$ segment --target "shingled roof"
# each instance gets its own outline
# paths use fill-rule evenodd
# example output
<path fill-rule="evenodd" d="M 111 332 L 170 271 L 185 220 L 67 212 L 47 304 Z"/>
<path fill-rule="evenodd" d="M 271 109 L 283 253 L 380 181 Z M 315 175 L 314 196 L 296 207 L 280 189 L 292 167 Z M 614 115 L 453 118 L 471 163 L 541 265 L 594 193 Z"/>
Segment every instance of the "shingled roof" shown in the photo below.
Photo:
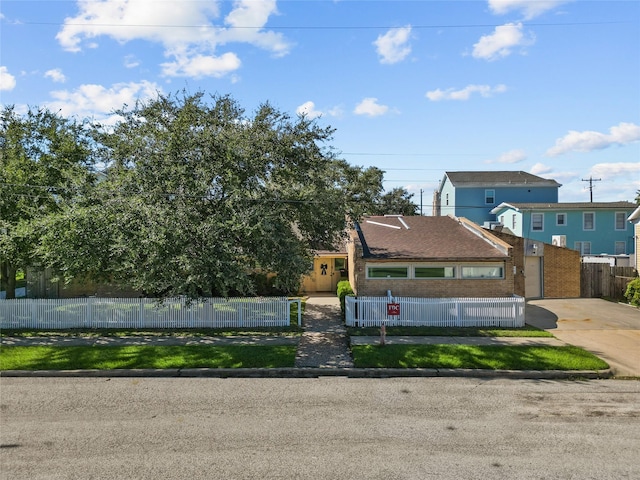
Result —
<path fill-rule="evenodd" d="M 517 210 L 523 210 L 527 211 L 532 210 L 549 210 L 553 211 L 560 210 L 587 210 L 618 209 L 627 210 L 636 208 L 636 204 L 626 201 L 620 201 L 616 202 L 574 202 L 552 203 L 521 203 L 503 202 L 492 210 L 493 213 L 504 208 L 513 208 Z"/>
<path fill-rule="evenodd" d="M 429 260 L 433 261 L 452 260 L 461 260 L 466 261 L 507 258 L 509 245 L 487 233 L 483 233 L 479 226 L 476 233 L 466 226 L 472 224 L 467 220 L 444 216 L 427 217 L 423 216 L 380 216 L 378 217 L 366 217 L 355 227 L 362 245 L 364 258 L 408 260 Z"/>
<path fill-rule="evenodd" d="M 552 179 L 547 179 L 522 171 L 461 171 L 459 172 L 446 172 L 445 174 L 454 186 L 459 187 L 484 186 L 512 186 L 516 185 L 560 187 L 562 185 Z"/>

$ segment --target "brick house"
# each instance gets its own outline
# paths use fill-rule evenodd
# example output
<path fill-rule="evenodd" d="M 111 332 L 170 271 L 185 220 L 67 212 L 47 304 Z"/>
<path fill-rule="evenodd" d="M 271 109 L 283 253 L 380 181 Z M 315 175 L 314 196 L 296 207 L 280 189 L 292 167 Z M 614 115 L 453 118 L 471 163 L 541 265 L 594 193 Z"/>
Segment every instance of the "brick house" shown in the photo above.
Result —
<path fill-rule="evenodd" d="M 449 216 L 437 217 L 411 216 L 380 216 L 363 218 L 351 233 L 347 247 L 349 268 L 349 279 L 355 294 L 361 296 L 377 296 L 386 295 L 389 289 L 394 296 L 417 297 L 505 297 L 514 295 L 514 283 L 512 249 L 510 245 L 467 219 Z"/>

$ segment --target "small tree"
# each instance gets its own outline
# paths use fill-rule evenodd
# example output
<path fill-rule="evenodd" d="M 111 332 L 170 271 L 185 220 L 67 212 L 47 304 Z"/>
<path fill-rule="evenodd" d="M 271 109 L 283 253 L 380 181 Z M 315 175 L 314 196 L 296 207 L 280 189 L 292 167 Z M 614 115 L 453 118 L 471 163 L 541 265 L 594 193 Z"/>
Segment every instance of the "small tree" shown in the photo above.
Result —
<path fill-rule="evenodd" d="M 640 278 L 636 278 L 630 282 L 627 286 L 626 292 L 625 293 L 625 297 L 630 304 L 636 306 L 640 306 Z"/>

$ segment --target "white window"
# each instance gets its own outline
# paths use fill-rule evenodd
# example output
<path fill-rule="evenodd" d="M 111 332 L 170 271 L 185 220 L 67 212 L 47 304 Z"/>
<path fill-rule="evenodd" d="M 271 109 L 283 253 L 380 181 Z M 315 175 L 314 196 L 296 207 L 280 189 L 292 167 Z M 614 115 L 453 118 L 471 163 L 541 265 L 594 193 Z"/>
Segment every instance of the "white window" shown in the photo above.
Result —
<path fill-rule="evenodd" d="M 394 279 L 404 279 L 409 278 L 409 266 L 388 266 L 381 265 L 377 266 L 367 266 L 367 278 L 374 279 L 382 278 L 387 279 L 393 278 Z"/>
<path fill-rule="evenodd" d="M 512 230 L 516 231 L 515 230 L 516 226 L 516 214 L 512 214 Z"/>
<path fill-rule="evenodd" d="M 567 217 L 566 213 L 557 213 L 556 216 L 556 225 L 559 226 L 566 226 L 567 224 Z"/>
<path fill-rule="evenodd" d="M 616 212 L 615 215 L 615 230 L 621 231 L 626 230 L 626 219 L 627 215 L 626 212 Z"/>
<path fill-rule="evenodd" d="M 574 243 L 574 249 L 579 251 L 581 255 L 590 255 L 591 253 L 591 242 L 585 241 L 578 241 Z"/>
<path fill-rule="evenodd" d="M 615 255 L 622 255 L 626 254 L 626 242 L 622 241 L 616 241 L 615 244 Z"/>
<path fill-rule="evenodd" d="M 595 213 L 593 212 L 584 212 L 583 215 L 583 230 L 587 231 L 591 231 L 595 230 Z"/>
<path fill-rule="evenodd" d="M 485 204 L 494 204 L 495 202 L 495 190 L 491 189 L 487 189 L 486 191 L 485 189 Z"/>
<path fill-rule="evenodd" d="M 426 279 L 449 278 L 455 278 L 455 268 L 448 266 L 414 266 L 414 278 L 419 279 Z"/>
<path fill-rule="evenodd" d="M 544 214 L 542 213 L 532 213 L 531 218 L 531 227 L 532 231 L 543 231 L 544 229 Z"/>
<path fill-rule="evenodd" d="M 504 270 L 502 265 L 497 265 L 493 266 L 462 266 L 462 279 L 500 279 L 504 278 Z"/>

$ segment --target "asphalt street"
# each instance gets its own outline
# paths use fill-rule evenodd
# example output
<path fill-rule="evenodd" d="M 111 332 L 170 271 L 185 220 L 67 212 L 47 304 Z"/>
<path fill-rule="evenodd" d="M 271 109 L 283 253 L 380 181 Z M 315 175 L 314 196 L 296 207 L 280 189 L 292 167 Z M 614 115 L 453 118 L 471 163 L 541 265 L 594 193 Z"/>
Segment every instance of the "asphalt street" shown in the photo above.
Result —
<path fill-rule="evenodd" d="M 0 478 L 7 479 L 385 479 L 640 479 L 640 382 L 612 380 L 578 381 L 437 378 L 354 379 L 342 377 L 323 377 L 311 379 L 128 378 L 0 378 Z"/>

